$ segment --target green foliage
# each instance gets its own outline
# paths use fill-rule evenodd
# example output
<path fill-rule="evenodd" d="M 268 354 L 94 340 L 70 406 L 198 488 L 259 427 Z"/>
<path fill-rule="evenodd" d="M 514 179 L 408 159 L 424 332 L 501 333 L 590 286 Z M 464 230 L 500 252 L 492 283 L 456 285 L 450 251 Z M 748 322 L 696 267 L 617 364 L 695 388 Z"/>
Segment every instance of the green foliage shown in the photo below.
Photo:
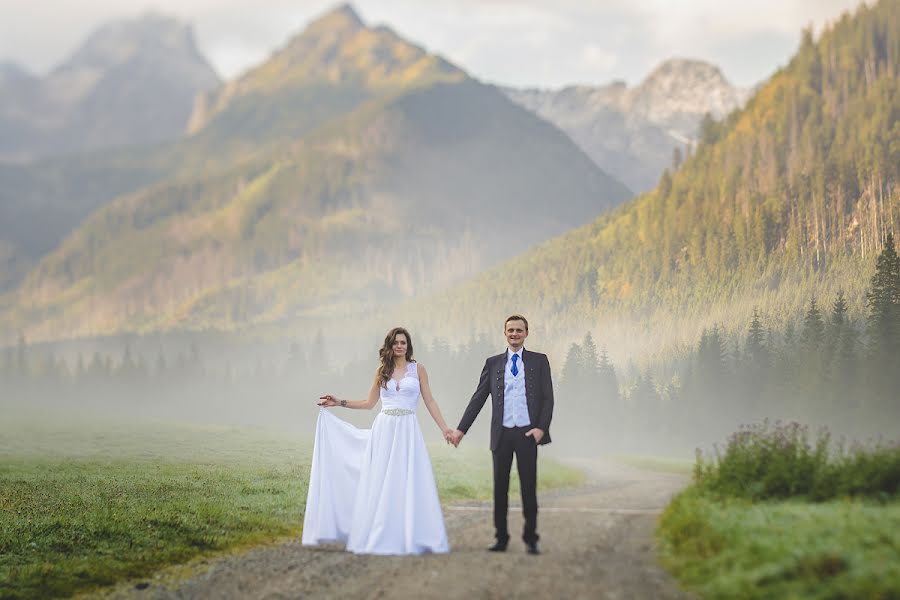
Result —
<path fill-rule="evenodd" d="M 707 461 L 698 455 L 694 473 L 694 485 L 701 492 L 717 497 L 745 498 L 753 501 L 797 497 L 815 501 L 822 501 L 845 496 L 864 497 L 883 500 L 900 500 L 900 444 L 883 445 L 867 448 L 857 445 L 847 452 L 842 448 L 832 448 L 830 435 L 823 430 L 813 442 L 809 438 L 808 428 L 796 423 L 772 425 L 765 423 L 743 427 L 729 438 L 724 450 L 716 452 L 715 458 Z"/>
<path fill-rule="evenodd" d="M 692 484 L 672 500 L 664 511 L 657 530 L 662 561 L 689 590 L 704 598 L 892 598 L 900 595 L 900 545 L 895 534 L 900 526 L 900 444 L 854 445 L 849 451 L 840 445 L 834 447 L 826 430 L 810 441 L 808 429 L 796 423 L 771 425 L 767 422 L 740 429 L 729 438 L 725 448 L 709 461 L 698 454 Z"/>
<path fill-rule="evenodd" d="M 816 41 L 808 38 L 789 65 L 773 75 L 745 107 L 718 124 L 705 123 L 701 144 L 661 186 L 590 224 L 532 250 L 451 294 L 430 302 L 424 312 L 445 314 L 449 332 L 463 322 L 489 327 L 486 315 L 502 313 L 512 303 L 537 323 L 547 323 L 566 345 L 587 327 L 615 335 L 615 345 L 624 356 L 653 360 L 694 339 L 701 329 L 720 324 L 728 333 L 743 329 L 754 307 L 782 323 L 796 318 L 813 293 L 830 296 L 842 287 L 854 315 L 862 314 L 869 260 L 884 247 L 887 232 L 900 228 L 900 42 L 900 19 L 895 0 L 884 0 L 839 20 Z"/>
<path fill-rule="evenodd" d="M 715 500 L 692 487 L 675 498 L 662 515 L 657 532 L 662 562 L 678 579 L 686 589 L 701 598 L 724 599 L 814 598 L 819 599 L 864 598 L 895 598 L 900 596 L 900 549 L 895 532 L 900 530 L 900 504 L 875 505 L 859 500 L 808 504 L 794 500 L 753 504 L 745 500 Z"/>

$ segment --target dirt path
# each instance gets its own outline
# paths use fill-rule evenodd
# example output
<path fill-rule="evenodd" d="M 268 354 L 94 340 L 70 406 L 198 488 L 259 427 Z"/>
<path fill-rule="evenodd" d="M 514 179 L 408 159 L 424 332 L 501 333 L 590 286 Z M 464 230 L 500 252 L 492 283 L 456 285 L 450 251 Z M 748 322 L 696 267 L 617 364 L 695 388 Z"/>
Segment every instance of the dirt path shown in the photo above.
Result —
<path fill-rule="evenodd" d="M 360 556 L 344 553 L 339 547 L 305 548 L 298 541 L 260 548 L 211 563 L 203 573 L 181 581 L 150 580 L 142 591 L 130 584 L 103 595 L 107 598 L 151 599 L 188 598 L 220 599 L 339 598 L 505 598 L 523 596 L 604 599 L 665 599 L 686 597 L 656 562 L 652 534 L 658 514 L 673 493 L 687 483 L 687 477 L 639 470 L 610 462 L 593 461 L 576 464 L 589 474 L 589 484 L 582 488 L 540 494 L 538 522 L 543 555 L 530 557 L 515 536 L 505 554 L 487 553 L 493 537 L 491 503 L 455 504 L 444 508 L 452 552 L 447 555 L 404 557 Z M 510 502 L 510 533 L 522 530 L 521 509 Z"/>

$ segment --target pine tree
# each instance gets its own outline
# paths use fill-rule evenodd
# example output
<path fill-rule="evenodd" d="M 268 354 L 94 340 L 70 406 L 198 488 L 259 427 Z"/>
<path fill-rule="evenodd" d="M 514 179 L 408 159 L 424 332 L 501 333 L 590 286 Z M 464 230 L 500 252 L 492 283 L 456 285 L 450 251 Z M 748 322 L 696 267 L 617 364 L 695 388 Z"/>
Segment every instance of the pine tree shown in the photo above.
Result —
<path fill-rule="evenodd" d="M 571 390 L 575 390 L 580 386 L 583 379 L 583 354 L 581 346 L 577 343 L 573 342 L 568 351 L 563 369 L 562 385 Z"/>
<path fill-rule="evenodd" d="M 587 332 L 584 337 L 581 346 L 581 374 L 583 385 L 592 390 L 597 386 L 599 378 L 599 360 L 597 348 L 593 340 L 591 333 Z"/>
<path fill-rule="evenodd" d="M 645 433 L 659 434 L 662 426 L 660 411 L 661 405 L 660 398 L 652 375 L 649 370 L 638 376 L 631 390 L 630 399 L 630 407 L 637 419 L 637 428 Z"/>
<path fill-rule="evenodd" d="M 842 339 L 846 330 L 849 326 L 848 315 L 848 305 L 843 290 L 839 290 L 837 297 L 832 304 L 832 308 L 830 316 L 826 325 L 824 351 L 824 363 L 827 365 L 834 365 L 837 356 L 840 351 Z"/>
<path fill-rule="evenodd" d="M 747 338 L 746 351 L 748 356 L 757 368 L 761 368 L 767 364 L 767 349 L 765 345 L 765 335 L 762 327 L 758 310 L 754 309 L 752 315 Z"/>
<path fill-rule="evenodd" d="M 843 291 L 839 291 L 838 295 L 833 304 L 826 335 L 828 354 L 826 359 L 831 371 L 830 379 L 834 386 L 832 392 L 835 405 L 852 403 L 848 398 L 847 391 L 855 387 L 857 333 L 848 319 L 848 306 Z"/>
<path fill-rule="evenodd" d="M 704 329 L 698 348 L 698 375 L 708 386 L 713 388 L 719 385 L 724 378 L 726 361 L 725 342 L 718 326 L 714 326 L 711 330 Z"/>
<path fill-rule="evenodd" d="M 802 351 L 800 364 L 801 368 L 799 388 L 802 392 L 801 397 L 797 398 L 799 410 L 819 411 L 823 410 L 822 399 L 827 388 L 827 374 L 823 357 L 823 350 L 825 330 L 825 324 L 817 304 L 817 300 L 814 296 L 804 317 L 801 333 L 801 341 Z"/>
<path fill-rule="evenodd" d="M 617 402 L 619 398 L 619 391 L 618 380 L 615 369 L 608 356 L 605 347 L 601 352 L 599 358 L 598 370 L 600 382 L 601 398 L 607 401 L 607 403 Z"/>
<path fill-rule="evenodd" d="M 809 308 L 805 316 L 801 336 L 802 343 L 807 353 L 814 354 L 820 351 L 824 339 L 825 325 L 815 297 L 813 297 L 810 302 Z"/>
<path fill-rule="evenodd" d="M 869 339 L 870 366 L 877 393 L 885 399 L 892 394 L 897 395 L 896 388 L 900 383 L 900 324 L 900 260 L 897 255 L 892 234 L 888 234 L 884 248 L 877 258 L 875 273 L 872 278 L 867 300 L 869 314 L 867 326 Z"/>
<path fill-rule="evenodd" d="M 746 421 L 754 421 L 764 412 L 761 407 L 764 386 L 769 376 L 768 369 L 770 364 L 769 355 L 769 350 L 766 344 L 766 335 L 763 328 L 758 310 L 754 308 L 745 345 L 745 352 L 746 360 L 742 363 L 736 362 L 735 366 L 736 380 L 741 384 L 740 389 L 735 390 L 743 399 L 735 415 Z"/>
<path fill-rule="evenodd" d="M 826 334 L 826 338 L 828 345 L 834 348 L 838 346 L 840 338 L 844 330 L 848 325 L 848 305 L 843 290 L 839 290 L 838 294 L 832 305 L 832 310 Z"/>

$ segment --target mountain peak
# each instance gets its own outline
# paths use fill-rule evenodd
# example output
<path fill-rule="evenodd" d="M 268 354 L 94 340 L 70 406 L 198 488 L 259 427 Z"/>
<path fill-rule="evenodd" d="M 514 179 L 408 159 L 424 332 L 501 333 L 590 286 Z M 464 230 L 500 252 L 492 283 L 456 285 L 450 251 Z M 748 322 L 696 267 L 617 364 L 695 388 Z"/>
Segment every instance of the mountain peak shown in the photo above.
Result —
<path fill-rule="evenodd" d="M 747 90 L 733 86 L 725 77 L 719 67 L 704 61 L 684 58 L 674 58 L 665 61 L 658 66 L 636 87 L 629 91 L 629 102 L 631 109 L 647 117 L 653 122 L 670 130 L 683 130 L 687 127 L 692 127 L 697 114 L 710 113 L 716 118 L 721 118 L 735 108 L 742 105 L 748 96 Z"/>
<path fill-rule="evenodd" d="M 123 63 L 135 56 L 143 54 L 155 56 L 161 51 L 173 50 L 192 56 L 200 55 L 195 43 L 192 28 L 189 24 L 181 22 L 174 17 L 154 12 L 148 12 L 137 18 L 112 21 L 96 29 L 69 59 L 57 68 L 57 72 L 61 71 L 83 69 L 106 69 L 112 66 Z"/>
<path fill-rule="evenodd" d="M 306 29 L 307 32 L 317 32 L 326 31 L 332 33 L 342 33 L 353 34 L 367 27 L 351 4 L 342 4 L 325 13 L 321 16 L 310 23 Z"/>
<path fill-rule="evenodd" d="M 666 81 L 676 78 L 683 80 L 693 79 L 723 85 L 730 85 L 718 66 L 701 60 L 684 58 L 671 58 L 661 63 L 646 77 L 640 86 L 648 86 L 661 81 Z"/>
<path fill-rule="evenodd" d="M 386 26 L 370 27 L 363 22 L 352 6 L 343 3 L 312 21 L 300 32 L 291 38 L 283 48 L 273 54 L 269 60 L 248 72 L 230 89 L 229 93 L 266 89 L 268 93 L 279 87 L 288 87 L 312 81 L 331 84 L 349 84 L 376 87 L 384 85 L 407 85 L 413 82 L 431 79 L 458 79 L 463 75 L 460 70 L 402 37 Z"/>

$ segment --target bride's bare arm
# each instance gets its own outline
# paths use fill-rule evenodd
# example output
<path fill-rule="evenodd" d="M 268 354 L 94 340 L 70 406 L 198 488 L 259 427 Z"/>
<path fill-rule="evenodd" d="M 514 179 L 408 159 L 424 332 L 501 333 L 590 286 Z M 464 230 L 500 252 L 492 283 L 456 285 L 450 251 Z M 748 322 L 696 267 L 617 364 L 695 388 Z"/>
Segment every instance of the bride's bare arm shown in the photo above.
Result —
<path fill-rule="evenodd" d="M 347 408 L 360 409 L 372 409 L 378 401 L 380 396 L 377 384 L 374 381 L 371 386 L 366 400 L 342 400 L 333 395 L 327 394 L 320 397 L 321 402 L 318 403 L 319 406 L 343 406 Z"/>
<path fill-rule="evenodd" d="M 437 425 L 446 436 L 450 430 L 447 425 L 442 415 L 439 407 L 431 392 L 430 386 L 426 369 L 423 365 L 417 363 L 417 368 L 420 384 L 421 393 L 426 407 Z"/>

